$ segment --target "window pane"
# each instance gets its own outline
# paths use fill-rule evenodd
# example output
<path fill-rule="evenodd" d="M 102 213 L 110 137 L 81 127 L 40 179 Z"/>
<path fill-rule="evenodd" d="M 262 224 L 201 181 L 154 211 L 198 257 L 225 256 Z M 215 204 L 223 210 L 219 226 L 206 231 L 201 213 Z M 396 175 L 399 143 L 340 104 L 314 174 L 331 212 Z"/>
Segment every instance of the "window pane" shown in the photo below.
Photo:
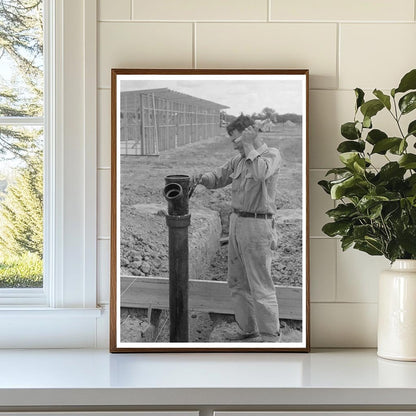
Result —
<path fill-rule="evenodd" d="M 42 1 L 36 0 L 0 0 L 0 30 L 1 34 L 0 53 L 0 116 L 24 117 L 29 116 L 41 116 L 43 112 L 43 74 L 44 70 L 43 47 L 43 18 Z"/>
<path fill-rule="evenodd" d="M 38 117 L 36 123 L 42 122 L 43 112 L 44 65 L 43 50 L 43 2 L 39 0 L 0 0 L 0 29 L 1 33 L 0 54 L 0 118 L 0 288 L 42 287 L 43 283 L 43 151 L 44 145 L 43 126 L 28 126 L 35 123 L 28 117 Z M 21 119 L 16 118 L 27 118 L 26 126 L 20 125 Z"/>
<path fill-rule="evenodd" d="M 43 161 L 43 129 L 36 127 L 24 127 L 0 126 L 11 136 L 16 137 L 29 143 L 21 157 L 16 157 L 8 150 L 1 155 L 2 159 L 0 165 L 0 288 L 42 287 L 43 283 Z"/>

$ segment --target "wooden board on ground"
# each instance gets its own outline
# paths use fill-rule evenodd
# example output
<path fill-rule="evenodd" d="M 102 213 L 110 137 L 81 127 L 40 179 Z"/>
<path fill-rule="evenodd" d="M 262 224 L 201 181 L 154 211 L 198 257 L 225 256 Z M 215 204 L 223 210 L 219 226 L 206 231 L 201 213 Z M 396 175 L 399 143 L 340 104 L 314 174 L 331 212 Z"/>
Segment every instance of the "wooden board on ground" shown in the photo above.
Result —
<path fill-rule="evenodd" d="M 121 307 L 164 309 L 169 308 L 169 279 L 157 277 L 145 277 L 121 276 Z M 189 309 L 202 312 L 209 312 L 227 314 L 232 314 L 231 296 L 227 283 L 222 281 L 194 280 L 189 280 Z M 280 318 L 285 319 L 302 320 L 302 288 L 298 287 L 291 287 L 275 286 L 279 307 Z"/>

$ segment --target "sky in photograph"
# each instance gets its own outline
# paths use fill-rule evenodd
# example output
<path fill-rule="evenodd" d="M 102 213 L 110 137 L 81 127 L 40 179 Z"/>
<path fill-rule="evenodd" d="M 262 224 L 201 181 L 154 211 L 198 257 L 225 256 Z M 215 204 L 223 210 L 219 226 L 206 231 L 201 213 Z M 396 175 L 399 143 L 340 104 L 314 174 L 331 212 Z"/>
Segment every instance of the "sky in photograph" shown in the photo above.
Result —
<path fill-rule="evenodd" d="M 191 80 L 126 80 L 123 79 L 120 84 L 120 90 L 125 91 L 160 88 L 168 88 L 175 91 L 190 95 L 230 107 L 225 112 L 232 115 L 259 113 L 266 107 L 270 107 L 280 114 L 291 113 L 302 114 L 302 82 L 298 80 Z"/>

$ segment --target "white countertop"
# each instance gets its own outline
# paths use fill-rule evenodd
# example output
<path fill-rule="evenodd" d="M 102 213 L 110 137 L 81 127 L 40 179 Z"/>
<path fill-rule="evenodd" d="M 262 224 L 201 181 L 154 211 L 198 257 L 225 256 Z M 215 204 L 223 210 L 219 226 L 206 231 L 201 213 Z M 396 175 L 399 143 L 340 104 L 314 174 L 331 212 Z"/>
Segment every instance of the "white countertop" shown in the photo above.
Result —
<path fill-rule="evenodd" d="M 310 353 L 211 353 L 162 353 L 111 354 L 104 350 L 0 350 L 0 407 L 31 406 L 88 406 L 93 405 L 112 406 L 219 405 L 263 405 L 288 406 L 312 404 L 327 405 L 416 405 L 416 363 L 397 362 L 378 358 L 375 350 L 316 350 Z"/>

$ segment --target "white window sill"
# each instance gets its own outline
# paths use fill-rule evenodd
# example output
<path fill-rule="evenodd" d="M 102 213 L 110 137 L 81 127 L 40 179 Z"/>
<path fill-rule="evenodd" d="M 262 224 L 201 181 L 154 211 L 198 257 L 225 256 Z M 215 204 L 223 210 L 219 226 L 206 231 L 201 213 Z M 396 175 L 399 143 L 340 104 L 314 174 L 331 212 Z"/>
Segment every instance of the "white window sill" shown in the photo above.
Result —
<path fill-rule="evenodd" d="M 0 348 L 95 348 L 100 345 L 106 345 L 105 337 L 108 330 L 107 319 L 108 312 L 105 307 L 101 308 L 57 308 L 33 307 L 14 307 L 2 306 L 0 310 Z"/>
<path fill-rule="evenodd" d="M 283 353 L 213 354 L 205 353 L 111 354 L 104 350 L 64 350 L 0 350 L 0 409 L 31 409 L 44 408 L 65 410 L 69 405 L 81 409 L 111 409 L 132 406 L 136 409 L 187 406 L 197 409 L 220 407 L 252 409 L 267 406 L 274 409 L 291 409 L 307 406 L 309 410 L 323 408 L 332 410 L 350 407 L 369 410 L 374 409 L 416 409 L 416 363 L 395 362 L 377 358 L 375 350 L 315 350 L 310 353 Z"/>
<path fill-rule="evenodd" d="M 101 308 L 52 308 L 32 306 L 28 305 L 26 306 L 21 306 L 16 307 L 10 306 L 0 306 L 0 318 L 5 316 L 20 317 L 33 317 L 37 318 L 42 317 L 57 317 L 59 314 L 59 317 L 71 317 L 98 318 L 101 316 L 102 310 Z"/>

